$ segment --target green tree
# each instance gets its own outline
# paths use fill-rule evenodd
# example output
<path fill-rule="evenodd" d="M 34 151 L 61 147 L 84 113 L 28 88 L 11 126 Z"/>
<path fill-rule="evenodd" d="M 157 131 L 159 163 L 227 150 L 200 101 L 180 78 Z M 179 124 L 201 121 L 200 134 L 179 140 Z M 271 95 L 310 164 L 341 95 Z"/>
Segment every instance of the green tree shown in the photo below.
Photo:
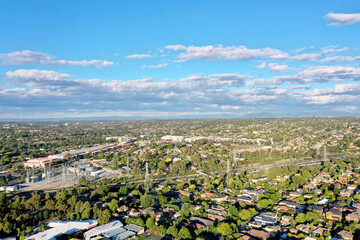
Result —
<path fill-rule="evenodd" d="M 176 238 L 177 236 L 178 238 L 178 229 L 174 226 L 170 226 L 166 232 L 168 235 L 171 235 Z"/>
<path fill-rule="evenodd" d="M 232 216 L 233 217 L 237 217 L 239 213 L 237 208 L 233 205 L 231 205 L 228 210 L 228 214 Z"/>
<path fill-rule="evenodd" d="M 160 234 L 162 234 L 162 235 L 166 233 L 167 231 L 165 227 L 166 226 L 160 225 L 156 227 L 155 231 Z"/>
<path fill-rule="evenodd" d="M 192 237 L 190 232 L 186 227 L 182 227 L 179 232 L 178 235 L 179 238 L 182 239 L 191 239 Z"/>
<path fill-rule="evenodd" d="M 296 219 L 295 219 L 297 223 L 304 223 L 306 220 L 306 215 L 303 213 L 299 213 L 296 217 Z"/>
<path fill-rule="evenodd" d="M 137 218 L 135 223 L 137 223 L 135 224 L 143 227 L 145 227 L 145 224 L 142 218 L 138 217 L 140 218 Z"/>
<path fill-rule="evenodd" d="M 105 209 L 107 210 L 102 211 L 100 215 L 99 216 L 98 222 L 100 225 L 105 224 L 110 222 L 111 217 L 111 213 L 109 209 Z"/>
<path fill-rule="evenodd" d="M 91 216 L 91 208 L 90 208 L 86 209 L 86 210 L 82 212 L 81 219 L 89 219 Z"/>
<path fill-rule="evenodd" d="M 179 213 L 181 216 L 185 217 L 189 217 L 191 213 L 192 207 L 192 205 L 188 203 L 185 203 L 182 207 L 182 208 Z"/>
<path fill-rule="evenodd" d="M 118 201 L 116 199 L 112 199 L 109 205 L 108 205 L 110 209 L 112 212 L 116 212 L 118 207 Z"/>
<path fill-rule="evenodd" d="M 146 208 L 150 207 L 155 206 L 156 202 L 155 197 L 151 195 L 146 194 L 140 198 L 140 201 L 142 208 Z"/>
<path fill-rule="evenodd" d="M 226 236 L 230 235 L 234 232 L 233 231 L 231 227 L 228 223 L 221 223 L 217 228 L 217 230 L 221 235 Z"/>
<path fill-rule="evenodd" d="M 146 226 L 148 229 L 152 229 L 155 224 L 155 220 L 151 217 L 149 217 L 146 222 Z"/>
<path fill-rule="evenodd" d="M 86 185 L 88 181 L 87 180 L 85 176 L 81 176 L 79 179 L 79 184 L 82 185 Z"/>
<path fill-rule="evenodd" d="M 128 188 L 126 186 L 122 186 L 121 188 L 120 186 L 119 193 L 122 197 L 123 196 L 127 195 Z"/>
<path fill-rule="evenodd" d="M 246 209 L 242 209 L 239 213 L 240 214 L 238 214 L 241 220 L 247 220 L 251 218 L 252 216 L 252 212 L 250 210 Z"/>

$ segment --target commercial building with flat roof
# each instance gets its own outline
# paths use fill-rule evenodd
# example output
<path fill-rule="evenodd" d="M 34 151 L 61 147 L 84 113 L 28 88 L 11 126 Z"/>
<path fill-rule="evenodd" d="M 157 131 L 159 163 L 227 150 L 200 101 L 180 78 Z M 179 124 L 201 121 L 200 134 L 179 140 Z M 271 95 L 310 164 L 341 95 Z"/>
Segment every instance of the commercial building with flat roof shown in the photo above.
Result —
<path fill-rule="evenodd" d="M 98 224 L 96 220 L 85 220 L 83 221 L 54 221 L 49 223 L 48 226 L 52 228 L 49 229 L 29 236 L 24 239 L 29 240 L 56 240 L 56 237 L 58 237 L 62 235 L 71 235 L 82 230 L 89 229 L 94 227 Z"/>
<path fill-rule="evenodd" d="M 119 221 L 117 220 L 101 226 L 96 227 L 84 233 L 84 236 L 85 240 L 89 240 L 93 238 L 96 238 L 98 235 L 103 234 L 109 232 L 113 230 L 115 230 L 123 226 L 123 224 Z"/>

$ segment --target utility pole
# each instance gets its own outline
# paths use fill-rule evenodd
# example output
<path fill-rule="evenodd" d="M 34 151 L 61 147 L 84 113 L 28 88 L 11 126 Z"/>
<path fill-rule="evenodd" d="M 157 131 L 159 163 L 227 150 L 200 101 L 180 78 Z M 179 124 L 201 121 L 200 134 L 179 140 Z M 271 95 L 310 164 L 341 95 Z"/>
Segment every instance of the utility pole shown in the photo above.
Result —
<path fill-rule="evenodd" d="M 148 163 L 147 161 L 145 166 L 146 168 L 145 182 L 148 182 L 149 180 L 149 174 L 148 167 Z"/>
<path fill-rule="evenodd" d="M 128 178 L 130 176 L 130 172 L 129 161 L 129 156 L 127 156 L 127 172 Z"/>
<path fill-rule="evenodd" d="M 145 178 L 144 185 L 147 189 L 150 185 L 150 178 L 148 166 L 148 162 L 146 162 L 146 166 L 145 164 L 146 169 Z"/>
<path fill-rule="evenodd" d="M 29 169 L 27 167 L 26 169 L 26 182 L 29 183 L 30 183 Z"/>
<path fill-rule="evenodd" d="M 233 165 L 235 168 L 236 164 L 236 159 L 235 148 L 233 151 Z"/>
<path fill-rule="evenodd" d="M 229 184 L 229 182 L 231 175 L 230 177 L 231 172 L 230 165 L 230 159 L 228 159 L 227 164 L 227 184 Z"/>
<path fill-rule="evenodd" d="M 66 181 L 66 174 L 65 163 L 63 166 L 63 183 L 67 182 Z"/>

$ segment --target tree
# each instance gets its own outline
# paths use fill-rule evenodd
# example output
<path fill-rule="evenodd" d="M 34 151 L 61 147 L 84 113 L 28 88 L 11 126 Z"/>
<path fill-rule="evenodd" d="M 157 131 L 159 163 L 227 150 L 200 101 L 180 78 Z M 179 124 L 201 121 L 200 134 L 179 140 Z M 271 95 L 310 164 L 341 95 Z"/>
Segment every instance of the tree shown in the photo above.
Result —
<path fill-rule="evenodd" d="M 79 184 L 82 185 L 86 185 L 88 181 L 87 180 L 85 176 L 81 176 L 79 179 Z"/>
<path fill-rule="evenodd" d="M 155 224 L 155 220 L 151 217 L 149 217 L 146 222 L 146 226 L 148 229 L 152 229 Z"/>
<path fill-rule="evenodd" d="M 167 200 L 167 198 L 163 195 L 159 195 L 158 198 L 159 203 L 161 206 L 165 204 L 166 204 Z"/>
<path fill-rule="evenodd" d="M 188 203 L 185 203 L 182 207 L 182 208 L 179 213 L 181 216 L 188 217 L 190 216 L 192 208 L 192 205 Z"/>
<path fill-rule="evenodd" d="M 116 211 L 118 207 L 118 201 L 116 199 L 112 199 L 109 205 L 108 205 L 112 212 L 116 212 Z"/>
<path fill-rule="evenodd" d="M 270 199 L 261 199 L 259 202 L 259 206 L 262 208 L 267 208 L 272 202 L 272 200 Z"/>
<path fill-rule="evenodd" d="M 138 225 L 144 227 L 145 225 L 145 224 L 142 218 L 140 218 L 140 217 L 136 219 L 136 225 Z"/>
<path fill-rule="evenodd" d="M 241 220 L 247 220 L 251 218 L 252 217 L 252 213 L 251 211 L 246 209 L 242 209 L 239 213 L 240 214 L 238 214 Z"/>
<path fill-rule="evenodd" d="M 306 215 L 303 213 L 299 213 L 296 217 L 296 222 L 299 223 L 304 223 L 306 220 Z"/>
<path fill-rule="evenodd" d="M 174 226 L 170 226 L 166 232 L 168 235 L 171 235 L 176 238 L 177 236 L 178 238 L 178 229 Z"/>
<path fill-rule="evenodd" d="M 99 216 L 98 222 L 100 225 L 104 224 L 109 223 L 111 218 L 111 214 L 110 210 L 107 209 L 102 212 L 101 213 Z"/>
<path fill-rule="evenodd" d="M 307 212 L 305 217 L 306 221 L 312 222 L 311 221 L 317 222 L 320 218 L 319 214 L 318 214 L 314 212 Z"/>
<path fill-rule="evenodd" d="M 89 219 L 91 216 L 91 209 L 89 208 L 90 209 L 86 209 L 86 210 L 82 212 L 81 218 L 84 219 Z"/>
<path fill-rule="evenodd" d="M 183 190 L 183 185 L 179 183 L 178 185 L 177 183 L 176 190 Z"/>
<path fill-rule="evenodd" d="M 122 197 L 123 196 L 127 195 L 128 188 L 126 186 L 122 186 L 121 188 L 120 186 L 119 193 Z"/>
<path fill-rule="evenodd" d="M 159 226 L 157 226 L 155 230 L 157 233 L 162 234 L 162 235 L 166 233 L 167 231 L 165 227 L 166 226 L 161 225 Z"/>
<path fill-rule="evenodd" d="M 239 216 L 238 215 L 239 213 L 237 208 L 233 205 L 231 205 L 228 210 L 228 214 L 232 216 L 233 217 Z"/>
<path fill-rule="evenodd" d="M 217 228 L 217 230 L 221 235 L 226 236 L 230 235 L 234 232 L 233 231 L 231 227 L 228 223 L 221 223 Z"/>
<path fill-rule="evenodd" d="M 192 237 L 190 232 L 186 227 L 182 227 L 179 232 L 178 235 L 179 238 L 182 239 L 191 239 Z"/>
<path fill-rule="evenodd" d="M 304 179 L 308 179 L 312 178 L 312 177 L 311 173 L 307 170 L 303 170 L 302 172 L 302 176 Z"/>
<path fill-rule="evenodd" d="M 150 207 L 155 206 L 156 202 L 155 197 L 151 195 L 146 194 L 140 198 L 140 201 L 142 208 L 146 208 Z"/>

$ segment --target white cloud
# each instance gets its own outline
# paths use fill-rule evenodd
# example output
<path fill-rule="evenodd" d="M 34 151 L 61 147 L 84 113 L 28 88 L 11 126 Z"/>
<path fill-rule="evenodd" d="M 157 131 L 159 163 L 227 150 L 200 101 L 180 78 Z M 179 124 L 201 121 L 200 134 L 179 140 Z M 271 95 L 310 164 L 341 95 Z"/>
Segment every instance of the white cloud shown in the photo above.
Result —
<path fill-rule="evenodd" d="M 271 48 L 255 49 L 249 49 L 244 46 L 235 47 L 237 46 L 230 46 L 228 47 L 220 45 L 216 46 L 208 45 L 210 46 L 200 46 L 202 47 L 192 46 L 186 47 L 186 52 L 180 54 L 180 59 L 184 60 L 201 59 L 216 59 L 239 60 L 252 60 L 264 58 L 277 59 L 283 59 L 288 57 L 288 53 L 275 49 Z M 184 48 L 179 48 L 182 50 Z"/>
<path fill-rule="evenodd" d="M 294 75 L 273 77 L 269 79 L 257 79 L 253 81 L 263 81 L 263 84 L 278 84 L 289 83 L 297 85 L 284 86 L 269 86 L 263 87 L 255 86 L 252 81 L 245 85 L 245 81 L 253 77 L 236 73 L 228 73 L 205 75 L 200 74 L 192 75 L 179 79 L 168 79 L 156 80 L 152 78 L 137 79 L 124 81 L 120 80 L 112 80 L 108 81 L 100 79 L 74 80 L 69 74 L 35 69 L 21 69 L 5 73 L 11 82 L 16 84 L 3 85 L 10 89 L 0 89 L 0 109 L 12 107 L 11 112 L 15 112 L 16 107 L 22 107 L 22 112 L 34 116 L 35 112 L 50 114 L 71 112 L 77 116 L 108 116 L 115 116 L 115 113 L 142 116 L 146 115 L 158 117 L 162 114 L 176 116 L 170 113 L 187 114 L 192 115 L 194 110 L 204 113 L 209 112 L 244 115 L 250 111 L 257 112 L 265 112 L 270 109 L 274 112 L 282 112 L 295 109 L 296 114 L 306 110 L 315 112 L 320 109 L 328 111 L 344 105 L 359 109 L 360 103 L 360 83 L 350 83 L 336 84 L 333 88 L 326 85 L 320 89 L 314 89 L 312 82 L 321 82 L 325 81 L 344 82 L 359 79 L 360 73 L 358 68 L 342 66 L 317 66 L 308 68 Z M 250 84 L 255 87 L 245 87 Z M 160 115 L 150 115 L 158 112 Z"/>
<path fill-rule="evenodd" d="M 83 60 L 79 61 L 63 60 L 41 60 L 39 61 L 40 65 L 64 65 L 83 66 L 95 66 L 99 68 L 108 67 L 114 65 L 114 62 L 110 62 L 105 60 Z"/>
<path fill-rule="evenodd" d="M 287 52 L 272 48 L 268 47 L 267 48 L 251 49 L 244 46 L 226 46 L 220 45 L 212 46 L 214 45 L 202 46 L 193 46 L 173 45 L 169 45 L 164 48 L 175 51 L 182 51 L 179 55 L 179 61 L 185 61 L 197 59 L 215 60 L 218 59 L 232 60 L 247 61 L 253 60 L 272 59 L 272 60 L 276 59 L 298 61 L 314 61 L 321 57 L 332 53 L 341 52 L 348 50 L 348 48 L 343 48 L 339 49 L 334 47 L 324 48 L 321 52 L 317 53 L 306 53 L 292 56 Z"/>
<path fill-rule="evenodd" d="M 315 89 L 311 91 L 303 92 L 294 92 L 290 93 L 290 97 L 293 97 L 301 101 L 305 100 L 307 104 L 323 105 L 327 104 L 344 103 L 360 103 L 360 84 L 354 83 L 350 83 L 348 84 L 338 84 L 331 88 L 319 89 Z"/>
<path fill-rule="evenodd" d="M 227 105 L 223 105 L 219 107 L 224 110 L 238 110 L 244 108 L 240 106 Z"/>
<path fill-rule="evenodd" d="M 326 17 L 327 18 L 331 21 L 329 25 L 334 26 L 341 26 L 353 24 L 358 23 L 360 23 L 360 13 L 347 14 L 343 13 L 335 13 L 331 12 L 327 14 Z"/>
<path fill-rule="evenodd" d="M 151 68 L 155 69 L 162 68 L 168 66 L 168 63 L 162 63 L 164 64 L 150 65 L 143 65 L 142 69 L 143 67 L 143 69 L 146 68 Z"/>
<path fill-rule="evenodd" d="M 273 72 L 286 72 L 290 70 L 292 68 L 289 68 L 286 64 L 280 65 L 276 63 L 269 63 L 268 65 L 271 71 L 271 72 L 275 73 Z"/>
<path fill-rule="evenodd" d="M 295 50 L 295 52 L 299 52 L 304 50 L 308 48 L 306 47 L 305 47 Z"/>
<path fill-rule="evenodd" d="M 70 78 L 70 75 L 65 73 L 61 73 L 54 71 L 43 70 L 33 69 L 18 69 L 20 70 L 12 71 L 7 71 L 6 76 L 10 79 L 15 79 L 17 82 L 22 83 L 26 83 L 27 86 L 50 86 L 67 85 L 72 84 L 72 81 L 68 78 Z"/>
<path fill-rule="evenodd" d="M 68 65 L 89 66 L 95 66 L 100 68 L 112 66 L 114 62 L 103 60 L 82 60 L 78 61 L 66 60 L 53 60 L 54 57 L 46 53 L 37 52 L 26 50 L 21 51 L 13 52 L 5 54 L 0 54 L 0 58 L 2 59 L 2 65 L 24 65 L 28 64 L 43 65 Z"/>
<path fill-rule="evenodd" d="M 31 51 L 27 50 L 13 52 L 5 54 L 0 54 L 0 58 L 2 59 L 2 64 L 5 65 L 18 65 L 33 64 L 37 64 L 42 60 L 51 60 L 52 58 L 49 54 L 38 52 Z"/>
<path fill-rule="evenodd" d="M 181 45 L 168 45 L 164 47 L 167 49 L 176 51 L 179 50 L 184 50 L 187 48 L 185 46 Z"/>
<path fill-rule="evenodd" d="M 126 56 L 127 59 L 143 59 L 151 57 L 149 54 L 134 54 Z"/>
<path fill-rule="evenodd" d="M 360 61 L 360 56 L 355 57 L 347 56 L 334 56 L 330 57 L 326 57 L 325 59 L 322 59 L 322 62 L 351 62 Z"/>
<path fill-rule="evenodd" d="M 250 86 L 263 85 L 278 85 L 286 83 L 293 84 L 304 84 L 316 82 L 324 83 L 325 82 L 335 82 L 356 81 L 360 81 L 360 68 L 351 67 L 345 66 L 315 66 L 313 67 L 309 67 L 295 75 L 277 76 L 271 78 L 265 79 L 266 78 L 252 80 L 245 84 Z"/>
<path fill-rule="evenodd" d="M 261 63 L 261 64 L 254 67 L 254 68 L 259 69 L 263 69 L 268 65 L 266 64 L 268 63 L 265 62 Z"/>
<path fill-rule="evenodd" d="M 329 47 L 327 48 L 323 48 L 321 52 L 319 53 L 306 53 L 293 56 L 289 57 L 288 60 L 299 61 L 314 61 L 319 58 L 329 54 L 343 52 L 348 50 L 350 49 L 346 47 L 342 48 Z"/>

